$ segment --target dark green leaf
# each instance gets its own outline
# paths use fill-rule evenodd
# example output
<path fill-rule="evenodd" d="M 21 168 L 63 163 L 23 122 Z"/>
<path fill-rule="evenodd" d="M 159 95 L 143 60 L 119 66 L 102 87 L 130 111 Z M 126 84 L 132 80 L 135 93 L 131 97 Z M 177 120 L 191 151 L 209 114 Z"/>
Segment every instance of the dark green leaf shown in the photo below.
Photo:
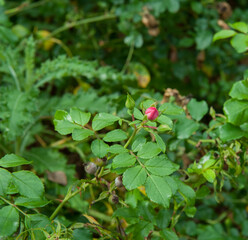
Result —
<path fill-rule="evenodd" d="M 180 107 L 174 104 L 170 103 L 166 103 L 162 104 L 159 108 L 159 112 L 161 112 L 168 115 L 179 115 L 183 113 L 183 109 Z"/>
<path fill-rule="evenodd" d="M 178 240 L 179 239 L 175 232 L 170 229 L 166 229 L 162 230 L 162 233 L 166 240 Z"/>
<path fill-rule="evenodd" d="M 237 83 L 233 84 L 232 88 L 229 94 L 232 98 L 238 99 L 241 100 L 246 100 L 244 99 L 248 100 L 248 80 L 242 80 L 244 81 L 235 82 Z"/>
<path fill-rule="evenodd" d="M 207 48 L 212 42 L 213 36 L 211 32 L 207 30 L 206 31 L 202 31 L 198 32 L 198 33 L 195 40 L 196 40 L 196 46 L 197 50 L 203 50 Z"/>
<path fill-rule="evenodd" d="M 219 128 L 220 136 L 221 140 L 225 141 L 229 141 L 233 140 L 238 139 L 244 136 L 244 132 L 240 127 L 233 125 L 229 123 L 226 123 Z"/>
<path fill-rule="evenodd" d="M 184 119 L 180 119 L 176 122 L 175 129 L 176 134 L 179 139 L 186 139 L 190 137 L 194 132 L 198 130 L 199 126 L 199 124 L 192 120 L 187 118 L 182 118 Z"/>
<path fill-rule="evenodd" d="M 154 133 L 155 138 L 158 145 L 162 152 L 165 153 L 166 147 L 165 142 L 163 140 L 158 134 Z"/>
<path fill-rule="evenodd" d="M 20 206 L 22 206 L 28 208 L 33 208 L 42 207 L 48 204 L 49 202 L 46 200 L 39 198 L 30 198 L 22 197 L 18 197 L 15 201 L 15 205 Z"/>
<path fill-rule="evenodd" d="M 145 162 L 145 166 L 149 172 L 150 171 L 153 174 L 159 176 L 165 176 L 169 175 L 177 170 L 179 167 L 178 165 L 170 161 L 166 156 L 167 155 L 162 155 L 153 158 Z"/>
<path fill-rule="evenodd" d="M 146 193 L 149 198 L 154 202 L 162 205 L 167 208 L 168 206 L 169 208 L 170 199 L 172 194 L 171 189 L 165 180 L 161 177 L 153 175 L 149 175 L 145 184 Z"/>
<path fill-rule="evenodd" d="M 110 146 L 109 151 L 111 153 L 118 154 L 128 152 L 128 150 L 121 145 L 117 144 L 112 145 Z"/>

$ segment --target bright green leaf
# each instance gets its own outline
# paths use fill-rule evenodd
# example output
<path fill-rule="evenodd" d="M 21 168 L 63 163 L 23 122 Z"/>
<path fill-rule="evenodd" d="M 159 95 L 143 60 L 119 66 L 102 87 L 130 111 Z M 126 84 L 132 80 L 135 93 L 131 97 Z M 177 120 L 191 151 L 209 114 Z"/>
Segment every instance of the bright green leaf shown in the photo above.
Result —
<path fill-rule="evenodd" d="M 4 156 L 4 157 L 0 159 L 0 166 L 6 168 L 10 167 L 14 167 L 24 165 L 32 163 L 30 162 L 32 161 L 28 161 L 21 157 L 14 154 L 8 154 Z"/>
<path fill-rule="evenodd" d="M 10 172 L 4 169 L 0 168 L 0 196 L 4 196 L 6 194 L 7 190 L 12 178 L 12 176 Z"/>
<path fill-rule="evenodd" d="M 118 154 L 128 152 L 128 150 L 121 145 L 117 144 L 112 145 L 110 146 L 109 151 L 111 153 Z"/>
<path fill-rule="evenodd" d="M 158 134 L 154 133 L 155 138 L 158 145 L 162 152 L 165 153 L 166 147 L 165 142 L 163 140 Z"/>
<path fill-rule="evenodd" d="M 42 182 L 39 177 L 36 176 L 33 172 L 27 171 L 20 171 L 12 173 L 13 177 L 13 180 L 15 185 L 19 191 L 20 194 L 27 197 L 33 198 L 42 197 L 42 196 L 44 193 L 44 187 Z"/>
<path fill-rule="evenodd" d="M 248 31 L 248 25 L 244 22 L 236 22 L 232 24 L 229 25 L 232 27 L 232 28 L 243 33 L 247 33 Z M 231 31 L 230 29 L 229 31 Z"/>
<path fill-rule="evenodd" d="M 112 142 L 121 141 L 127 139 L 127 135 L 123 130 L 117 129 L 115 130 L 114 130 L 110 132 L 109 132 L 104 136 L 103 140 L 107 142 Z"/>
<path fill-rule="evenodd" d="M 238 34 L 234 36 L 231 40 L 231 44 L 235 49 L 238 53 L 242 53 L 247 51 L 248 45 L 248 35 L 242 34 Z"/>
<path fill-rule="evenodd" d="M 70 109 L 70 115 L 72 119 L 75 123 L 80 124 L 82 126 L 83 126 L 89 122 L 91 115 L 90 113 L 86 113 L 77 108 L 76 109 L 75 107 Z"/>
<path fill-rule="evenodd" d="M 144 184 L 146 180 L 147 176 L 145 169 L 140 166 L 135 166 L 137 167 L 133 167 L 126 170 L 123 175 L 123 183 L 127 190 L 131 190 L 136 188 Z"/>
<path fill-rule="evenodd" d="M 10 206 L 6 206 L 0 209 L 0 237 L 4 237 L 11 236 L 17 229 L 19 225 L 19 214 L 17 210 L 14 207 Z"/>
<path fill-rule="evenodd" d="M 230 92 L 229 95 L 233 98 L 240 100 L 248 100 L 248 80 L 244 80 L 242 81 L 241 81 L 234 83 Z"/>
<path fill-rule="evenodd" d="M 247 122 L 248 120 L 248 101 L 244 100 L 229 99 L 229 100 L 224 103 L 224 111 L 227 116 L 228 120 L 228 122 L 233 124 L 236 125 L 240 125 Z"/>
<path fill-rule="evenodd" d="M 120 153 L 122 154 L 118 154 L 113 160 L 112 167 L 114 168 L 129 167 L 133 165 L 136 161 L 136 160 L 135 156 L 131 155 L 128 153 Z"/>
<path fill-rule="evenodd" d="M 213 40 L 213 42 L 217 41 L 217 40 L 229 38 L 237 34 L 236 33 L 236 32 L 232 30 L 222 30 L 218 32 L 214 35 Z"/>
<path fill-rule="evenodd" d="M 203 176 L 204 176 L 206 180 L 212 183 L 213 183 L 216 177 L 216 175 L 214 171 L 215 170 L 209 169 L 208 169 L 203 172 Z"/>
<path fill-rule="evenodd" d="M 94 118 L 92 122 L 92 126 L 95 131 L 101 130 L 102 129 L 113 124 L 120 119 L 120 118 L 111 114 L 105 113 L 100 113 L 98 114 L 97 114 Z"/>
<path fill-rule="evenodd" d="M 72 139 L 76 141 L 81 141 L 89 137 L 89 136 L 93 136 L 94 134 L 94 132 L 88 129 L 84 129 L 82 128 L 80 129 L 74 129 L 72 133 Z"/>
<path fill-rule="evenodd" d="M 101 140 L 98 139 L 94 140 L 91 144 L 91 149 L 94 155 L 101 158 L 105 156 L 108 152 L 109 150 L 109 146 Z"/>
<path fill-rule="evenodd" d="M 161 150 L 157 144 L 152 142 L 147 142 L 146 144 L 142 145 L 142 146 L 138 152 L 138 154 L 137 152 L 138 157 L 142 158 L 147 159 L 157 156 L 161 151 Z"/>

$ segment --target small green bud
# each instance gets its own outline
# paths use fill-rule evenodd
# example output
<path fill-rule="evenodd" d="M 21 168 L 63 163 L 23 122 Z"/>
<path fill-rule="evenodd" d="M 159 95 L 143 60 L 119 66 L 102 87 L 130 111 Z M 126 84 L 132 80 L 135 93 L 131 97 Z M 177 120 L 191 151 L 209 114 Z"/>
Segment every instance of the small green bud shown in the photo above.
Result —
<path fill-rule="evenodd" d="M 172 130 L 168 125 L 162 124 L 164 125 L 160 125 L 158 128 L 158 131 L 161 132 L 171 131 Z"/>
<path fill-rule="evenodd" d="M 131 96 L 131 94 L 130 96 L 127 92 L 127 97 L 125 105 L 127 109 L 128 107 L 129 110 L 133 110 L 135 106 L 135 102 Z"/>

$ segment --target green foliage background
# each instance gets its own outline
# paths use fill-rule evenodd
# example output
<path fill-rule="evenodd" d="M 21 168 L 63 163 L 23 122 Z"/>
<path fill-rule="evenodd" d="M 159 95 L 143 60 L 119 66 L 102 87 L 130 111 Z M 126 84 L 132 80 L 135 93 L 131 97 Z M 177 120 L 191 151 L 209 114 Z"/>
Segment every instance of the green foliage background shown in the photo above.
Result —
<path fill-rule="evenodd" d="M 115 232 L 117 226 L 122 225 L 127 235 L 123 239 L 153 239 L 197 239 L 201 240 L 234 239 L 248 239 L 247 199 L 247 99 L 247 56 L 240 47 L 244 41 L 230 44 L 228 40 L 212 42 L 214 34 L 230 24 L 241 21 L 248 24 L 248 8 L 246 0 L 230 1 L 231 10 L 222 6 L 223 2 L 211 0 L 192 1 L 186 0 L 145 0 L 69 1 L 65 0 L 7 1 L 0 0 L 0 153 L 0 183 L 6 182 L 0 186 L 0 226 L 6 226 L 0 235 L 4 239 L 41 239 L 50 237 L 64 239 L 121 239 Z M 84 169 L 84 164 L 107 156 L 109 146 L 105 142 L 125 141 L 126 133 L 131 135 L 130 127 L 126 126 L 113 133 L 119 119 L 131 119 L 124 107 L 128 91 L 135 100 L 137 108 L 141 102 L 144 110 L 155 102 L 160 106 L 159 110 L 168 115 L 157 124 L 166 124 L 174 134 L 154 135 L 156 146 L 142 141 L 142 137 L 149 138 L 144 132 L 136 141 L 144 147 L 137 150 L 133 144 L 131 149 L 144 159 L 152 158 L 153 162 L 168 164 L 167 172 L 163 176 L 150 175 L 146 183 L 147 198 L 137 188 L 140 184 L 130 180 L 128 173 L 140 169 L 136 166 L 125 172 L 123 182 L 129 192 L 119 191 L 119 196 L 123 201 L 121 208 L 107 201 L 109 196 L 104 187 L 100 185 L 85 189 L 83 197 L 78 194 L 66 205 L 52 224 L 49 217 L 66 193 L 75 190 L 78 179 L 91 179 Z M 162 105 L 164 91 L 169 88 L 177 89 L 188 104 L 187 109 L 190 119 L 181 114 L 184 106 Z M 169 201 L 157 200 L 151 182 L 170 185 L 170 181 L 176 181 L 177 189 L 168 190 L 174 197 L 173 207 L 167 209 Z M 78 109 L 92 116 L 92 130 L 85 132 L 75 131 L 75 121 L 72 113 Z M 122 146 L 114 148 L 111 144 L 111 154 L 120 153 L 127 165 L 122 166 L 117 157 L 113 159 L 112 168 L 133 166 L 135 159 L 129 157 Z M 179 169 L 189 177 L 184 182 L 167 176 Z M 51 180 L 50 172 L 63 171 L 66 183 Z M 91 215 L 104 227 L 100 230 L 87 225 Z M 144 25 L 144 13 L 155 20 L 151 28 Z M 107 181 L 113 184 L 115 176 L 124 173 L 123 169 L 114 171 Z M 165 151 L 171 161 L 156 158 L 158 152 Z M 83 140 L 93 135 L 96 130 L 101 140 Z M 136 108 L 134 115 L 136 119 L 142 120 L 143 114 Z M 148 170 L 154 167 L 149 161 L 144 163 Z M 215 167 L 212 159 L 223 159 Z M 169 99 L 171 103 L 177 100 L 176 94 Z M 155 28 L 155 36 L 148 31 Z M 197 168 L 202 164 L 204 173 Z M 202 140 L 202 148 L 196 145 Z M 240 163 L 236 160 L 241 152 Z M 25 231 L 37 228 L 44 230 Z M 112 216 L 120 222 L 114 223 Z M 111 115 L 97 115 L 102 112 Z M 247 41 L 247 31 L 243 38 Z M 32 189 L 33 183 L 37 190 Z M 67 121 L 71 116 L 73 121 Z"/>

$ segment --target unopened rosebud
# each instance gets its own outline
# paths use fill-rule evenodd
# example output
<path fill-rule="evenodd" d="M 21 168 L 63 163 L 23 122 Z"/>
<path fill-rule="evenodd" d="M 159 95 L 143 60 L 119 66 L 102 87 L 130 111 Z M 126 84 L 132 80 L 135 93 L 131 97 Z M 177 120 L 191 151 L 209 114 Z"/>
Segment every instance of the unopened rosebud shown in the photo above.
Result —
<path fill-rule="evenodd" d="M 122 176 L 118 176 L 117 178 L 116 176 L 115 183 L 116 187 L 122 187 L 123 185 L 122 180 Z"/>
<path fill-rule="evenodd" d="M 149 107 L 145 112 L 146 117 L 147 115 L 148 120 L 155 120 L 159 115 L 159 114 L 158 110 L 154 107 Z"/>
<path fill-rule="evenodd" d="M 95 163 L 91 162 L 89 162 L 85 167 L 85 171 L 90 174 L 95 174 L 97 170 L 97 165 Z"/>
<path fill-rule="evenodd" d="M 127 109 L 128 107 L 129 110 L 133 110 L 135 106 L 135 102 L 131 96 L 131 94 L 130 96 L 127 92 L 127 97 L 125 105 Z"/>
<path fill-rule="evenodd" d="M 171 131 L 172 129 L 167 125 L 161 125 L 158 127 L 158 131 L 161 132 Z"/>
<path fill-rule="evenodd" d="M 115 194 L 114 194 L 110 196 L 109 197 L 108 201 L 109 199 L 109 203 L 114 204 L 118 204 L 119 202 L 119 197 Z"/>

